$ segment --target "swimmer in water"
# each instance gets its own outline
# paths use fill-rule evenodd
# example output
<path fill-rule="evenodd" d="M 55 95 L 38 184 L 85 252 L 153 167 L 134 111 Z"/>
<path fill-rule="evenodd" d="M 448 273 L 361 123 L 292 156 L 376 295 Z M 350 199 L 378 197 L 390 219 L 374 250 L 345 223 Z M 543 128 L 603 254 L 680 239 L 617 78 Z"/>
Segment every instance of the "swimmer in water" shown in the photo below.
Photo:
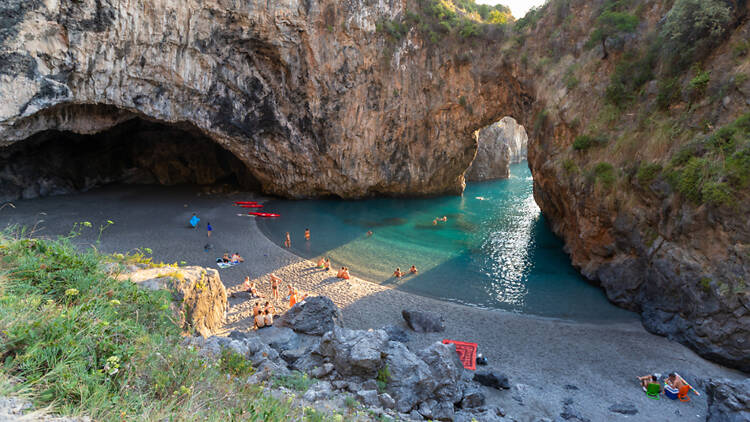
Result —
<path fill-rule="evenodd" d="M 306 228 L 305 231 L 304 236 L 306 241 L 309 241 L 310 239 L 310 232 L 309 228 Z"/>
<path fill-rule="evenodd" d="M 397 267 L 393 274 L 394 277 L 399 278 L 403 276 L 405 274 L 400 270 L 401 269 Z"/>
<path fill-rule="evenodd" d="M 290 248 L 291 247 L 291 243 L 290 236 L 289 232 L 286 232 L 286 235 L 284 244 L 286 248 Z"/>
<path fill-rule="evenodd" d="M 417 274 L 418 272 L 417 268 L 416 268 L 413 264 L 409 270 L 410 273 L 413 274 Z"/>
<path fill-rule="evenodd" d="M 369 237 L 373 235 L 373 232 L 371 231 L 369 231 L 365 234 Z"/>
<path fill-rule="evenodd" d="M 437 218 L 435 218 L 432 223 L 433 225 L 437 225 Z"/>
<path fill-rule="evenodd" d="M 444 222 L 447 222 L 447 216 L 443 216 L 440 220 Z"/>

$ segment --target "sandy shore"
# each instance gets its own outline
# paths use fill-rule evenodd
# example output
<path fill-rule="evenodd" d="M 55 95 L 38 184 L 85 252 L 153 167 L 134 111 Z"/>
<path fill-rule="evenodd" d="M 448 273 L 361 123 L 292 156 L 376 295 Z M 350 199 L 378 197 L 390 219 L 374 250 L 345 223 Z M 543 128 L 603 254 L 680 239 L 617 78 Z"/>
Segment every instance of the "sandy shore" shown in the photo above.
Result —
<path fill-rule="evenodd" d="M 410 334 L 409 347 L 419 348 L 444 338 L 476 342 L 489 361 L 489 368 L 508 374 L 513 388 L 502 392 L 487 390 L 488 398 L 520 421 L 538 421 L 540 417 L 556 418 L 563 410 L 564 402 L 572 402 L 570 407 L 592 421 L 644 421 L 678 417 L 682 420 L 705 420 L 707 406 L 705 396 L 693 396 L 690 403 L 648 399 L 637 384 L 636 376 L 653 372 L 666 373 L 676 371 L 688 379 L 727 377 L 741 379 L 744 375 L 704 360 L 682 345 L 646 332 L 638 322 L 609 324 L 571 322 L 474 308 L 414 295 L 358 279 L 336 280 L 334 271 L 326 273 L 310 262 L 291 254 L 266 238 L 256 227 L 254 219 L 230 204 L 234 200 L 264 200 L 253 194 L 199 194 L 196 188 L 137 187 L 110 187 L 83 194 L 14 202 L 15 208 L 6 207 L 0 211 L 0 226 L 16 224 L 35 228 L 35 235 L 52 236 L 68 233 L 75 222 L 89 221 L 94 225 L 76 238 L 76 242 L 93 245 L 104 252 L 126 252 L 149 247 L 157 260 L 215 267 L 215 258 L 225 252 L 239 252 L 247 262 L 219 272 L 230 293 L 237 291 L 246 275 L 254 279 L 267 297 L 271 295 L 268 273 L 272 272 L 309 294 L 329 296 L 342 310 L 346 326 L 352 328 L 378 328 L 390 324 L 404 326 L 401 309 L 420 309 L 443 314 L 447 323 L 446 332 L 438 334 Z M 242 296 L 231 299 L 226 331 L 249 329 L 252 302 Z M 627 416 L 610 412 L 608 407 L 620 403 L 632 403 L 638 410 L 637 415 Z M 203 219 L 198 230 L 187 228 L 187 220 L 194 211 Z M 109 219 L 116 223 L 103 231 L 98 243 L 99 227 Z M 211 239 L 206 237 L 205 221 L 210 221 L 214 229 Z M 285 305 L 278 301 L 277 306 L 284 311 Z M 280 294 L 287 295 L 284 285 Z"/>

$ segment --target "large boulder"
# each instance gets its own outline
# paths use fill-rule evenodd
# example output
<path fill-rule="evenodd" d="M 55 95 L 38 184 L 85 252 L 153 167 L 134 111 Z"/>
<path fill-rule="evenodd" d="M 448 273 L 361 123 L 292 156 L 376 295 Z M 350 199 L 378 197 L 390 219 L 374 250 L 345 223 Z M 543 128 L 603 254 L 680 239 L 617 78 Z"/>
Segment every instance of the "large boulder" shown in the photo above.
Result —
<path fill-rule="evenodd" d="M 186 267 L 167 267 L 139 269 L 133 272 L 118 274 L 117 279 L 128 279 L 142 288 L 154 290 L 161 289 L 167 289 L 171 291 L 175 309 L 178 313 L 182 327 L 187 330 L 193 329 L 203 337 L 209 337 L 223 326 L 225 314 L 227 309 L 227 294 L 218 272 L 214 269 L 196 266 Z"/>
<path fill-rule="evenodd" d="M 322 296 L 308 298 L 292 307 L 277 320 L 277 324 L 281 326 L 286 326 L 299 333 L 314 335 L 322 335 L 327 332 L 332 330 L 336 326 L 341 327 L 343 319 L 342 315 L 339 309 L 329 298 Z"/>
<path fill-rule="evenodd" d="M 750 378 L 747 378 L 742 381 L 732 381 L 727 379 L 717 380 L 711 380 L 706 383 L 706 390 L 708 405 L 706 422 L 746 422 L 750 421 Z"/>
<path fill-rule="evenodd" d="M 367 378 L 374 378 L 383 365 L 383 356 L 385 347 L 388 341 L 388 335 L 382 330 L 351 330 L 334 326 L 333 330 L 324 335 L 318 348 L 319 354 L 330 359 L 338 373 L 347 376 L 361 376 Z"/>
<path fill-rule="evenodd" d="M 394 399 L 396 403 L 396 408 L 399 412 L 408 413 L 421 402 L 430 397 L 435 389 L 436 383 L 428 365 L 414 353 L 407 349 L 403 343 L 390 341 L 387 346 L 385 362 L 388 368 L 389 377 L 386 386 L 386 390 Z"/>
<path fill-rule="evenodd" d="M 492 371 L 476 372 L 473 378 L 474 381 L 482 385 L 500 390 L 501 389 L 510 389 L 509 381 L 507 376 L 501 373 L 497 373 Z"/>
<path fill-rule="evenodd" d="M 410 310 L 402 310 L 402 315 L 408 326 L 416 332 L 426 333 L 427 332 L 441 332 L 445 330 L 445 324 L 442 316 L 432 313 L 422 311 Z"/>
<path fill-rule="evenodd" d="M 462 399 L 461 378 L 464 368 L 456 352 L 455 344 L 443 344 L 440 342 L 436 342 L 416 354 L 429 366 L 435 381 L 435 396 L 438 401 L 448 401 L 452 403 L 457 403 Z"/>

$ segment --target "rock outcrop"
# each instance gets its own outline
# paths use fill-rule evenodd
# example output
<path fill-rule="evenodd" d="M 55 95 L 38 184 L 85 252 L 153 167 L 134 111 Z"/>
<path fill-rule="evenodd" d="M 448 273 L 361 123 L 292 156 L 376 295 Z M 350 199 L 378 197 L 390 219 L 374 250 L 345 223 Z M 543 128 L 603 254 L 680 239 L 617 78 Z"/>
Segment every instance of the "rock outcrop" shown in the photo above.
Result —
<path fill-rule="evenodd" d="M 477 155 L 465 175 L 467 181 L 483 181 L 509 177 L 510 171 L 510 164 L 519 163 L 527 158 L 527 152 L 528 136 L 524 127 L 520 125 L 511 117 L 506 116 L 499 121 L 478 131 L 477 137 L 478 143 Z"/>
<path fill-rule="evenodd" d="M 736 382 L 724 379 L 725 380 L 710 380 L 706 383 L 705 387 L 708 398 L 708 413 L 706 419 L 707 422 L 745 422 L 750 421 L 750 379 L 746 379 L 742 382 Z"/>
<path fill-rule="evenodd" d="M 214 269 L 196 266 L 180 267 L 179 268 L 169 267 L 147 268 L 118 274 L 117 278 L 123 280 L 130 280 L 142 288 L 154 290 L 166 289 L 171 291 L 175 309 L 179 316 L 182 328 L 186 330 L 193 330 L 204 337 L 209 337 L 223 326 L 227 305 L 227 294 L 218 272 Z"/>

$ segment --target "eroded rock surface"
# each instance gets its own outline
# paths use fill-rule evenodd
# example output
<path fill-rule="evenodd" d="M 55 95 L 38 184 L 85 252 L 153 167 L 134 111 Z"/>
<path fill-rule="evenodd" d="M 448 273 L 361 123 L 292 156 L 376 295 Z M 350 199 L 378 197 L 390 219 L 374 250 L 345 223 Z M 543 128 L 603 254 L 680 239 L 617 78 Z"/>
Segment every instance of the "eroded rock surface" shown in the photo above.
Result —
<path fill-rule="evenodd" d="M 518 163 L 526 159 L 527 153 L 528 136 L 524 127 L 520 125 L 511 117 L 506 116 L 498 122 L 478 131 L 478 146 L 477 155 L 465 175 L 467 181 L 483 181 L 509 177 L 510 171 L 510 164 Z"/>

